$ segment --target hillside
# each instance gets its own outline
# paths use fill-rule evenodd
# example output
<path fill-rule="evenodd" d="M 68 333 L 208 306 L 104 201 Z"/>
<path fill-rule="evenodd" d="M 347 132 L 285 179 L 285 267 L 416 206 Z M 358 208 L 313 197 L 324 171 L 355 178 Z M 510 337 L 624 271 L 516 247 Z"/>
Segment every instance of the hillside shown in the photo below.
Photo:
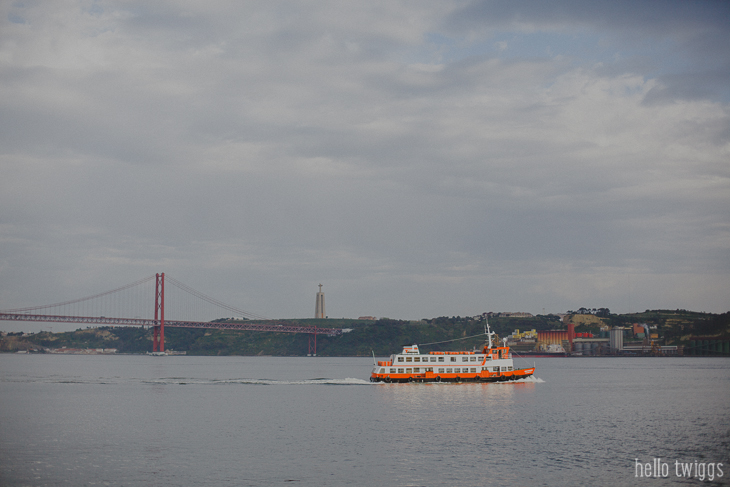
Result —
<path fill-rule="evenodd" d="M 406 321 L 383 319 L 375 321 L 340 319 L 308 319 L 288 320 L 289 323 L 310 326 L 344 328 L 352 330 L 337 337 L 317 335 L 317 351 L 319 356 L 368 356 L 374 352 L 376 356 L 387 356 L 407 344 L 419 344 L 427 351 L 462 349 L 470 349 L 484 343 L 483 336 L 445 343 L 436 343 L 483 334 L 485 325 L 484 321 L 465 317 L 441 317 L 416 321 Z M 191 355 L 253 355 L 302 356 L 308 353 L 309 335 L 300 334 L 173 328 L 165 328 L 166 349 L 186 352 Z M 664 344 L 688 344 L 691 335 L 716 336 L 730 334 L 730 313 L 718 315 L 677 310 L 648 310 L 642 314 L 612 315 L 599 319 L 594 316 L 578 315 L 569 317 L 576 325 L 576 331 L 598 331 L 601 325 L 620 326 L 637 322 L 655 324 Z M 9 352 L 20 350 L 63 348 L 114 348 L 120 353 L 145 353 L 152 349 L 152 330 L 133 327 L 99 327 L 60 333 L 44 332 L 22 336 L 10 334 L 0 340 L 0 351 Z M 541 315 L 530 318 L 490 318 L 490 326 L 500 336 L 506 336 L 516 329 L 527 330 L 565 329 L 566 325 L 555 315 Z"/>

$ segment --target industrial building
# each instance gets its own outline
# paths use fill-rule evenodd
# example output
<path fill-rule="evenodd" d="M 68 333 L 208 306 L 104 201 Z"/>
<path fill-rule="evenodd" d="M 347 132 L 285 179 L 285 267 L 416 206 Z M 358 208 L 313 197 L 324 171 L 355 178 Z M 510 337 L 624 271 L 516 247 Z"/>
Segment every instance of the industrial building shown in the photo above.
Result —
<path fill-rule="evenodd" d="M 576 333 L 574 323 L 567 323 L 567 330 L 541 330 L 537 332 L 537 343 L 536 352 L 554 352 L 558 349 L 572 355 L 726 355 L 730 355 L 730 336 L 716 337 L 691 337 L 690 347 L 659 345 L 659 335 L 655 332 L 656 327 L 643 323 L 637 323 L 627 327 L 616 326 L 610 329 L 603 327 L 598 336 L 588 332 Z"/>
<path fill-rule="evenodd" d="M 609 347 L 610 353 L 615 354 L 623 350 L 623 328 L 619 327 L 615 327 L 610 330 Z"/>
<path fill-rule="evenodd" d="M 561 345 L 565 342 L 569 341 L 568 331 L 564 330 L 539 330 L 537 333 L 538 346 L 541 345 L 549 345 L 553 344 L 557 345 Z"/>
<path fill-rule="evenodd" d="M 667 355 L 682 354 L 682 347 L 672 346 L 661 346 L 646 337 L 648 329 L 647 325 L 638 325 L 635 330 L 631 328 L 615 327 L 610 330 L 602 330 L 598 337 L 590 333 L 576 333 L 574 324 L 568 323 L 567 330 L 554 330 L 538 331 L 538 350 L 544 350 L 559 345 L 570 354 L 575 355 L 631 355 L 642 354 Z M 624 336 L 628 332 L 631 339 L 635 336 L 643 338 L 643 342 L 634 342 L 624 343 Z M 718 345 L 715 349 L 721 349 L 723 345 Z"/>

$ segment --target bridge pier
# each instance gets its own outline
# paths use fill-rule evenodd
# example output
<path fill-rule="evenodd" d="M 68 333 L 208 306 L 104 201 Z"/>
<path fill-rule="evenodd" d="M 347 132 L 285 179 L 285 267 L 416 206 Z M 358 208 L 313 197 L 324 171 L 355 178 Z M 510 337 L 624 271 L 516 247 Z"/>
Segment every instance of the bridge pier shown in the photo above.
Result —
<path fill-rule="evenodd" d="M 309 339 L 308 356 L 316 356 L 316 340 L 317 336 L 316 329 L 316 324 L 315 326 L 315 332 L 309 335 Z"/>

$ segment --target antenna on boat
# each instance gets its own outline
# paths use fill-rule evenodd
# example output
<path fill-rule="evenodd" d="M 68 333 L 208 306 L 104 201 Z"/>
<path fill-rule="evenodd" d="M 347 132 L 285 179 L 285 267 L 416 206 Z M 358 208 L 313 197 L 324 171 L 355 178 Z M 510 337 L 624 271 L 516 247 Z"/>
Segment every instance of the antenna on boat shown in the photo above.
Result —
<path fill-rule="evenodd" d="M 371 351 L 373 355 L 373 360 L 374 364 L 372 365 L 377 365 L 374 353 L 374 350 L 371 349 Z"/>
<path fill-rule="evenodd" d="M 486 326 L 486 334 L 488 338 L 487 341 L 488 341 L 488 345 L 487 346 L 490 351 L 492 347 L 492 335 L 494 335 L 493 331 L 492 333 L 489 327 L 488 321 L 487 319 Z"/>

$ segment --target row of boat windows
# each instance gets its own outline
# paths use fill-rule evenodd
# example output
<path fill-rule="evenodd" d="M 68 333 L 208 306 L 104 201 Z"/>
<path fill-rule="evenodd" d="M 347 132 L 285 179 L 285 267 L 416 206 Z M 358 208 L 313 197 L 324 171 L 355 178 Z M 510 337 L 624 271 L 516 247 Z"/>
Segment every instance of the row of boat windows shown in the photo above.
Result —
<path fill-rule="evenodd" d="M 388 373 L 395 374 L 395 373 L 402 374 L 421 373 L 421 368 L 425 372 L 434 372 L 434 368 L 430 367 L 417 367 L 413 368 L 390 368 Z M 461 368 L 438 368 L 438 373 L 477 373 L 477 368 L 475 367 L 470 368 L 466 367 Z M 500 366 L 495 366 L 493 367 L 481 367 L 482 371 L 500 372 L 501 371 L 513 371 L 513 366 L 504 366 L 500 368 Z M 385 368 L 381 368 L 379 374 L 385 374 Z"/>
<path fill-rule="evenodd" d="M 429 362 L 429 358 L 431 362 L 444 362 L 444 356 L 439 356 L 409 357 L 397 356 L 397 362 Z M 469 362 L 482 361 L 485 356 L 471 356 L 462 356 L 462 362 Z M 451 355 L 450 360 L 452 362 L 457 362 L 457 357 Z M 487 356 L 487 360 L 491 360 L 491 356 Z"/>

